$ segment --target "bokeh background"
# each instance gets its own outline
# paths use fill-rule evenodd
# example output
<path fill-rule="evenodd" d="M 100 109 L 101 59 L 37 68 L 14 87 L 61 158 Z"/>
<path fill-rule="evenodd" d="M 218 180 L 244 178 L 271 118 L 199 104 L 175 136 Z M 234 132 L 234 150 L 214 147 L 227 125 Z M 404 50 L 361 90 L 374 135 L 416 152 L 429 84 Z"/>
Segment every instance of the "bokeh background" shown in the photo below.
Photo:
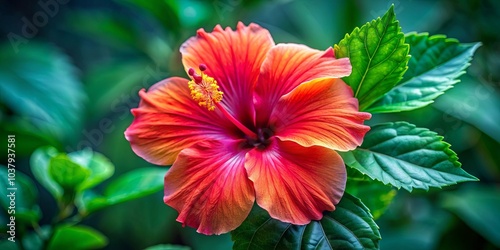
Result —
<path fill-rule="evenodd" d="M 405 120 L 443 135 L 457 153 L 466 171 L 480 178 L 481 182 L 461 184 L 441 190 L 407 192 L 400 190 L 384 215 L 377 220 L 382 234 L 381 249 L 500 249 L 500 30 L 500 1 L 492 0 L 393 1 L 377 0 L 336 1 L 280 0 L 269 1 L 221 0 L 200 1 L 138 0 L 69 0 L 11 1 L 1 0 L 0 6 L 0 139 L 15 133 L 17 141 L 18 170 L 30 175 L 29 157 L 38 146 L 51 145 L 62 151 L 70 152 L 90 147 L 108 157 L 116 167 L 116 175 L 149 165 L 131 151 L 123 133 L 132 120 L 129 109 L 138 105 L 137 91 L 169 76 L 186 76 L 180 61 L 179 45 L 201 28 L 210 30 L 217 24 L 234 27 L 239 19 L 245 23 L 255 22 L 270 30 L 276 42 L 302 43 L 317 49 L 324 49 L 340 41 L 346 33 L 383 14 L 393 4 L 404 33 L 413 31 L 447 35 L 465 43 L 481 41 L 483 45 L 477 52 L 467 73 L 457 85 L 426 108 L 406 113 L 375 116 L 369 123 Z M 183 228 L 175 220 L 177 212 L 162 203 L 162 192 L 147 197 L 108 208 L 96 213 L 84 222 L 104 233 L 109 239 L 108 249 L 139 249 L 158 244 L 172 244 L 187 245 L 194 249 L 231 249 L 230 235 L 208 237 L 197 234 L 193 229 Z M 41 223 L 47 223 L 54 214 L 56 204 L 45 190 L 39 186 L 40 205 L 44 215 Z M 0 144 L 0 152 L 6 152 L 6 142 Z M 0 157 L 5 163 L 6 153 L 1 153 Z"/>

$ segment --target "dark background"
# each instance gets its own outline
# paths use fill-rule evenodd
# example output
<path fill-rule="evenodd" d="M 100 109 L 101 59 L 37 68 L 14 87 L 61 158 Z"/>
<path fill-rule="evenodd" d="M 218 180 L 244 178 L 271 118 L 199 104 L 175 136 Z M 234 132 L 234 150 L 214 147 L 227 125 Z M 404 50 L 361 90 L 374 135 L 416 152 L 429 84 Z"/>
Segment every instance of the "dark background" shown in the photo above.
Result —
<path fill-rule="evenodd" d="M 29 156 L 38 146 L 51 145 L 68 152 L 90 147 L 108 157 L 116 166 L 116 175 L 149 165 L 132 152 L 122 133 L 133 120 L 128 110 L 138 105 L 137 91 L 169 76 L 186 76 L 180 60 L 179 45 L 201 28 L 210 30 L 217 24 L 234 27 L 239 19 L 246 24 L 254 22 L 270 30 L 275 42 L 302 43 L 317 49 L 324 49 L 338 42 L 354 28 L 383 15 L 393 2 L 403 32 L 417 31 L 457 38 L 462 42 L 483 42 L 466 74 L 461 77 L 462 81 L 431 105 L 419 110 L 397 114 L 375 115 L 370 124 L 386 121 L 406 120 L 420 127 L 426 127 L 441 134 L 457 153 L 466 171 L 480 178 L 481 182 L 461 184 L 441 190 L 407 192 L 401 189 L 386 213 L 377 220 L 382 233 L 381 249 L 500 249 L 500 83 L 500 1 L 445 0 L 439 1 L 326 1 L 261 1 L 225 0 L 203 1 L 154 1 L 120 0 L 112 1 L 84 0 L 0 1 L 0 83 L 2 87 L 0 95 L 0 134 L 16 134 L 18 147 L 18 170 L 29 174 Z M 109 208 L 97 213 L 84 222 L 104 233 L 110 239 L 108 249 L 139 249 L 162 243 L 188 245 L 195 249 L 231 249 L 230 235 L 211 237 L 199 235 L 191 228 L 183 228 L 175 220 L 177 212 L 162 203 L 162 192 L 151 196 Z M 55 205 L 48 193 L 40 187 L 40 203 L 44 216 L 41 222 L 47 222 L 54 213 Z M 28 79 L 35 79 L 36 85 L 27 84 L 8 89 L 9 72 L 20 72 Z M 40 107 L 39 102 L 52 104 Z"/>

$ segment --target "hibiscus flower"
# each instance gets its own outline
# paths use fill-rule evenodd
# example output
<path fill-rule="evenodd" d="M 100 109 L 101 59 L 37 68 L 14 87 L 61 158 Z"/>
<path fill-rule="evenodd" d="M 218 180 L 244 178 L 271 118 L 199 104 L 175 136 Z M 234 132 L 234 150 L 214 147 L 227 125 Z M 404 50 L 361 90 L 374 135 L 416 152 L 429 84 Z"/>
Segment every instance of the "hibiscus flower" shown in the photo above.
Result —
<path fill-rule="evenodd" d="M 201 29 L 181 46 L 182 62 L 190 79 L 172 77 L 158 82 L 147 90 L 140 90 L 141 101 L 138 108 L 132 109 L 134 121 L 126 131 L 125 135 L 135 153 L 149 162 L 160 165 L 172 165 L 165 177 L 164 202 L 179 211 L 178 221 L 204 234 L 219 234 L 228 232 L 238 227 L 248 215 L 254 203 L 268 211 L 270 216 L 281 221 L 301 225 L 321 219 L 324 211 L 333 211 L 344 193 L 346 181 L 346 170 L 343 160 L 336 151 L 349 151 L 360 145 L 365 134 L 370 128 L 362 123 L 371 117 L 370 113 L 359 112 L 357 99 L 353 97 L 353 91 L 340 78 L 351 74 L 351 66 L 348 58 L 336 59 L 332 48 L 322 51 L 296 44 L 275 44 L 267 30 L 255 24 L 245 25 L 239 22 L 236 30 L 216 26 L 211 34 Z"/>

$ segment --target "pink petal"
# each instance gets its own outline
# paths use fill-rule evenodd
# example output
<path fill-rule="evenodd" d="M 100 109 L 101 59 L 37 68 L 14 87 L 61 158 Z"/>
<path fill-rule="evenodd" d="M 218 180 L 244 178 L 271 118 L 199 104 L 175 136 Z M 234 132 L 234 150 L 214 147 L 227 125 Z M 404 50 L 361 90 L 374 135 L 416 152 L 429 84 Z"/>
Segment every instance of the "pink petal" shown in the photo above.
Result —
<path fill-rule="evenodd" d="M 313 220 L 318 220 L 322 218 L 322 212 L 326 210 L 331 211 L 335 209 L 335 205 L 339 202 L 344 192 L 346 181 L 346 170 L 342 159 L 335 151 L 318 146 L 308 147 L 303 147 L 293 142 L 283 142 L 276 138 L 265 150 L 253 149 L 247 155 L 245 165 L 249 177 L 254 183 L 257 204 L 268 211 L 271 217 L 286 222 L 301 225 L 306 224 Z"/>
<path fill-rule="evenodd" d="M 208 67 L 204 73 L 214 78 L 218 83 L 224 95 L 222 102 L 235 117 L 244 124 L 249 124 L 253 125 L 254 121 L 253 112 L 253 100 L 252 95 L 253 89 L 259 75 L 259 71 L 262 63 L 267 53 L 274 44 L 271 36 L 268 31 L 253 23 L 247 26 L 240 22 L 235 31 L 228 28 L 224 29 L 218 24 L 211 33 L 207 33 L 202 29 L 198 30 L 196 37 L 192 37 L 185 42 L 181 47 L 182 58 L 186 71 L 190 68 L 198 69 L 199 64 L 204 64 Z"/>
<path fill-rule="evenodd" d="M 176 77 L 163 80 L 157 83 L 150 88 L 148 92 L 140 90 L 141 101 L 138 108 L 132 110 L 134 117 L 134 121 L 125 132 L 125 137 L 129 141 L 134 152 L 141 157 L 154 164 L 163 165 L 169 165 L 173 163 L 180 151 L 200 141 L 208 139 L 224 139 L 231 138 L 239 133 L 237 128 L 231 123 L 218 111 L 209 111 L 205 108 L 201 107 L 191 98 L 190 91 L 187 84 L 188 80 Z"/>
<path fill-rule="evenodd" d="M 259 125 L 265 126 L 273 107 L 283 95 L 287 94 L 302 83 L 318 78 L 325 77 L 338 78 L 348 76 L 351 72 L 351 66 L 348 58 L 335 59 L 334 52 L 331 47 L 324 51 L 315 50 L 303 45 L 293 44 L 279 44 L 271 49 L 266 59 L 262 65 L 259 80 L 255 88 L 256 94 L 255 98 L 256 100 L 257 120 Z"/>
<path fill-rule="evenodd" d="M 165 177 L 165 191 L 164 202 L 179 211 L 178 221 L 191 227 L 197 228 L 197 232 L 209 235 L 226 233 L 238 227 L 249 214 L 255 199 L 252 182 L 248 178 L 244 167 L 244 163 L 246 151 L 240 149 L 239 141 L 232 140 L 223 142 L 213 141 L 204 141 L 182 151 L 174 164 Z"/>
<path fill-rule="evenodd" d="M 352 89 L 340 79 L 330 78 L 324 78 L 315 80 L 302 84 L 288 94 L 282 97 L 277 104 L 271 116 L 270 122 L 275 128 L 275 135 L 282 140 L 293 141 L 303 146 L 309 147 L 315 145 L 326 147 L 335 150 L 346 151 L 354 149 L 361 144 L 365 134 L 371 128 L 363 124 L 364 120 L 371 119 L 371 114 L 358 111 L 358 101 L 353 96 Z"/>

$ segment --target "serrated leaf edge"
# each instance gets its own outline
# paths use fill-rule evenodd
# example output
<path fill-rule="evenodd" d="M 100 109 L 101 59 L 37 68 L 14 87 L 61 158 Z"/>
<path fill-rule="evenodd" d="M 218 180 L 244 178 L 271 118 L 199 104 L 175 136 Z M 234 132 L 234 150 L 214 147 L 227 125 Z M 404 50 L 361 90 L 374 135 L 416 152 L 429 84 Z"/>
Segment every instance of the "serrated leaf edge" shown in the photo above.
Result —
<path fill-rule="evenodd" d="M 391 124 L 398 125 L 404 125 L 408 126 L 412 129 L 420 129 L 424 132 L 437 138 L 437 142 L 444 144 L 443 152 L 449 156 L 449 158 L 453 158 L 454 162 L 448 159 L 455 167 L 461 168 L 461 164 L 458 160 L 457 154 L 450 148 L 452 145 L 444 141 L 443 142 L 444 137 L 437 134 L 437 133 L 426 128 L 420 128 L 413 124 L 407 122 L 401 121 L 396 122 L 391 122 L 383 123 L 372 126 L 372 129 L 376 127 L 382 126 L 386 126 Z M 362 169 L 355 167 L 355 165 L 345 161 L 346 166 L 356 169 L 364 175 L 367 175 L 370 179 L 382 182 L 386 185 L 390 185 L 398 189 L 398 190 L 402 188 L 410 192 L 412 192 L 414 188 L 417 189 L 421 189 L 417 187 L 408 186 L 408 188 L 403 185 L 393 184 L 388 181 L 382 180 L 377 178 L 373 176 L 369 173 L 365 173 Z M 461 182 L 470 181 L 478 181 L 478 178 L 464 171 L 470 179 L 461 181 L 454 181 L 445 185 L 438 186 L 432 185 L 426 185 L 423 190 L 429 191 L 429 187 L 433 187 L 440 188 L 456 184 Z M 402 161 L 395 157 L 381 153 L 375 153 L 383 155 L 387 156 L 387 157 L 396 159 Z M 410 162 L 406 162 L 414 166 L 422 167 Z M 359 147 L 355 150 L 364 150 Z M 365 150 L 371 152 L 375 154 L 374 151 Z M 359 161 L 354 162 L 359 164 Z M 464 175 L 459 177 L 465 177 Z M 431 169 L 429 170 L 435 170 Z"/>
<path fill-rule="evenodd" d="M 410 57 L 409 52 L 410 48 L 408 44 L 404 42 L 405 36 L 402 31 L 394 11 L 394 4 L 392 4 L 388 11 L 384 15 L 364 24 L 361 28 L 357 27 L 349 34 L 348 32 L 343 39 L 339 43 L 334 45 L 335 50 L 341 49 L 340 48 L 339 44 L 345 41 L 349 46 L 351 42 L 351 38 L 353 34 L 359 34 L 360 30 L 367 29 L 375 25 L 379 22 L 384 25 L 384 35 L 390 25 L 396 24 L 398 32 L 395 36 L 400 37 L 401 41 L 400 40 L 401 45 L 394 48 L 390 55 L 386 59 L 390 57 L 396 51 L 402 47 L 406 47 L 406 55 L 403 60 L 397 61 L 398 67 L 393 68 L 392 71 L 387 73 L 381 81 L 383 81 L 395 71 L 399 69 L 399 64 L 400 66 L 402 62 L 406 64 L 404 68 L 400 74 L 397 78 L 395 85 L 400 82 L 408 68 L 407 64 Z M 374 103 L 378 100 L 383 97 L 383 95 L 367 104 L 363 100 L 358 98 L 358 94 L 365 80 L 365 78 L 371 67 L 372 58 L 370 58 L 365 69 L 362 77 L 359 84 L 354 92 L 354 96 L 359 99 L 360 106 L 360 110 L 363 111 L 370 107 Z M 351 52 L 351 47 L 346 45 L 347 51 L 347 57 L 350 58 Z M 375 55 L 379 48 L 378 45 L 373 55 Z M 366 40 L 364 44 L 366 50 Z M 386 91 L 389 92 L 390 90 Z"/>
<path fill-rule="evenodd" d="M 456 56 L 445 62 L 446 63 L 455 58 L 461 56 L 466 53 L 470 51 L 471 55 L 467 57 L 467 62 L 463 65 L 461 70 L 456 73 L 456 77 L 450 80 L 451 82 L 448 87 L 429 96 L 427 99 L 432 99 L 427 101 L 420 101 L 424 104 L 417 106 L 401 106 L 405 109 L 391 110 L 384 110 L 379 107 L 372 108 L 370 107 L 386 95 L 380 97 L 379 99 L 368 106 L 365 111 L 372 113 L 391 113 L 409 111 L 421 108 L 433 103 L 435 99 L 443 94 L 448 90 L 454 87 L 454 85 L 461 81 L 459 78 L 466 73 L 466 69 L 470 66 L 472 61 L 474 52 L 482 45 L 480 42 L 474 43 L 460 43 L 458 39 L 450 38 L 443 34 L 438 34 L 429 36 L 429 32 L 416 33 L 418 32 L 410 32 L 405 34 L 405 38 L 414 35 L 420 37 L 427 36 L 428 40 L 432 40 L 443 39 L 445 43 L 453 43 L 458 45 L 467 46 L 471 46 L 468 49 Z M 388 92 L 386 94 L 404 85 L 414 79 L 443 65 L 444 64 L 439 64 L 441 65 L 436 65 L 430 69 L 416 76 L 414 76 L 403 82 L 399 82 L 395 87 Z M 403 76 L 400 80 L 404 79 L 404 73 Z M 410 51 L 411 54 L 411 48 Z"/>

